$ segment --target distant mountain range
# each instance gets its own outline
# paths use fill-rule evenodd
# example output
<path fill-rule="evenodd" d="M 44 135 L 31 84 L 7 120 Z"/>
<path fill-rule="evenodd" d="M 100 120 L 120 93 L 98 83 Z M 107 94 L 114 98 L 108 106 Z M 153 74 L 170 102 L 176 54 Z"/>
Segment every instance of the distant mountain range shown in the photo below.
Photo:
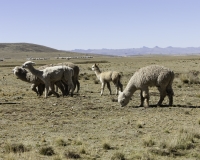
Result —
<path fill-rule="evenodd" d="M 99 54 L 105 55 L 122 56 L 127 56 L 144 55 L 156 55 L 154 54 L 163 55 L 185 55 L 196 54 L 194 55 L 200 54 L 200 47 L 188 47 L 184 48 L 178 47 L 172 47 L 170 46 L 165 48 L 161 48 L 157 46 L 153 48 L 149 48 L 144 46 L 145 47 L 140 48 L 136 48 L 122 49 L 87 49 L 89 50 L 77 49 L 71 51 L 76 52 L 82 53 Z"/>

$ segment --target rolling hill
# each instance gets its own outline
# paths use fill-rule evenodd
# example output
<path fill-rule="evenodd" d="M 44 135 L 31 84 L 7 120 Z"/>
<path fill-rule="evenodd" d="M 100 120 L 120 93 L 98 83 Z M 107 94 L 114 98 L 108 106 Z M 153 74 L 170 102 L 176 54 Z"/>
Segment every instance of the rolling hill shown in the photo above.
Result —
<path fill-rule="evenodd" d="M 14 58 L 16 59 L 32 57 L 33 58 L 42 58 L 61 57 L 70 57 L 88 55 L 84 53 L 79 53 L 75 52 L 58 50 L 53 48 L 47 47 L 42 45 L 27 43 L 0 43 L 0 59 L 9 58 Z"/>
<path fill-rule="evenodd" d="M 60 51 L 49 47 L 48 47 L 40 45 L 28 43 L 0 43 L 0 53 L 5 52 L 58 52 Z"/>

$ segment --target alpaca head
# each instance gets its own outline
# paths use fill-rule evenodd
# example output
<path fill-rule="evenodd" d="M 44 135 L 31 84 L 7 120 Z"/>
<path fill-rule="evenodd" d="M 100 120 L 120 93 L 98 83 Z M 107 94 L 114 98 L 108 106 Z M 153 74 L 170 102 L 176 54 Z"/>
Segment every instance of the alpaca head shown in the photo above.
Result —
<path fill-rule="evenodd" d="M 92 66 L 92 70 L 94 71 L 99 70 L 99 68 L 96 63 Z"/>
<path fill-rule="evenodd" d="M 31 61 L 29 61 L 25 62 L 22 66 L 22 68 L 28 68 L 34 65 L 35 65 L 35 63 Z"/>
<path fill-rule="evenodd" d="M 27 69 L 26 71 L 24 68 L 16 66 L 13 70 L 12 70 L 15 75 L 26 73 L 27 73 Z"/>
<path fill-rule="evenodd" d="M 129 102 L 130 99 L 128 97 L 127 98 L 123 92 L 119 91 L 118 100 L 119 104 L 120 102 L 121 107 L 122 107 L 126 106 Z"/>

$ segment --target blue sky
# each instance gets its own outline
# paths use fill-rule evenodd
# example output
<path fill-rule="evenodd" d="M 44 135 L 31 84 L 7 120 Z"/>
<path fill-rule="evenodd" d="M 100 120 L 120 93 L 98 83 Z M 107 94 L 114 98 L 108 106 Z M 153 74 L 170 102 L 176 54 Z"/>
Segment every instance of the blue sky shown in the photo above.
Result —
<path fill-rule="evenodd" d="M 154 46 L 165 47 L 171 46 L 176 47 L 200 47 L 200 0 L 0 0 L 0 43 L 15 43 L 22 42 L 38 44 L 62 50 L 85 49 L 99 49 L 103 48 L 112 49 L 139 48 L 144 46 L 149 47 L 156 47 Z"/>

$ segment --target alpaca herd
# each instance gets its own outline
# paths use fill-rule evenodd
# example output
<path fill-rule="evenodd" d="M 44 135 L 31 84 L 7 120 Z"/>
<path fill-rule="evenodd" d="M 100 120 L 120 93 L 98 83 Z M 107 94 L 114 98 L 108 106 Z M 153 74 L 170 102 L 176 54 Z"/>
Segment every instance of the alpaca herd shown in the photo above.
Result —
<path fill-rule="evenodd" d="M 172 84 L 174 79 L 174 72 L 168 68 L 162 66 L 156 65 L 152 65 L 141 68 L 133 74 L 127 85 L 124 90 L 121 81 L 122 76 L 119 72 L 115 71 L 111 71 L 101 72 L 97 64 L 93 64 L 91 68 L 95 73 L 97 78 L 101 83 L 101 91 L 100 95 L 102 96 L 106 84 L 110 94 L 112 94 L 111 89 L 110 82 L 113 82 L 116 88 L 116 95 L 118 95 L 118 102 L 122 107 L 128 104 L 132 96 L 136 90 L 140 90 L 140 94 L 141 102 L 140 106 L 149 107 L 149 87 L 156 86 L 160 94 L 160 98 L 156 106 L 161 106 L 164 99 L 167 96 L 169 100 L 169 106 L 173 106 L 173 97 L 174 93 L 172 88 Z M 47 65 L 39 67 L 38 69 L 34 68 L 35 63 L 31 61 L 27 61 L 21 67 L 17 66 L 13 69 L 14 74 L 17 78 L 21 80 L 32 84 L 31 89 L 39 95 L 37 96 L 41 96 L 45 90 L 45 99 L 53 93 L 56 97 L 60 97 L 59 96 L 57 88 L 59 88 L 62 93 L 62 96 L 68 95 L 71 90 L 71 96 L 73 96 L 74 91 L 77 86 L 77 94 L 80 88 L 79 77 L 79 68 L 77 65 L 68 62 L 66 63 Z"/>

